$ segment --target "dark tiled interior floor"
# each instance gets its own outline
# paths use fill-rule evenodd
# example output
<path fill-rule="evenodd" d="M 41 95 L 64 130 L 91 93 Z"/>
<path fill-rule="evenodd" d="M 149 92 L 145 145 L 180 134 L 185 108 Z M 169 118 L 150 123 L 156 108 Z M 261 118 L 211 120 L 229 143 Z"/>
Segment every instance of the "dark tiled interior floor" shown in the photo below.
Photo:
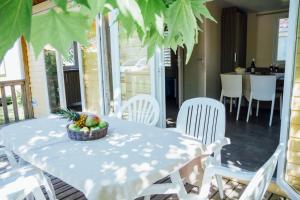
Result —
<path fill-rule="evenodd" d="M 271 127 L 268 126 L 270 111 L 268 104 L 266 104 L 266 108 L 261 108 L 257 118 L 254 113 L 255 107 L 253 109 L 253 114 L 248 123 L 246 123 L 247 107 L 241 107 L 240 117 L 239 121 L 235 121 L 236 115 L 236 109 L 234 106 L 232 113 L 228 112 L 230 107 L 226 106 L 226 137 L 231 138 L 231 144 L 223 148 L 222 153 L 222 163 L 231 166 L 239 167 L 240 168 L 251 171 L 257 171 L 267 160 L 274 152 L 279 142 L 280 130 L 280 120 L 279 111 L 274 111 L 273 122 Z M 173 100 L 167 100 L 167 126 L 171 127 L 175 126 L 178 109 Z"/>

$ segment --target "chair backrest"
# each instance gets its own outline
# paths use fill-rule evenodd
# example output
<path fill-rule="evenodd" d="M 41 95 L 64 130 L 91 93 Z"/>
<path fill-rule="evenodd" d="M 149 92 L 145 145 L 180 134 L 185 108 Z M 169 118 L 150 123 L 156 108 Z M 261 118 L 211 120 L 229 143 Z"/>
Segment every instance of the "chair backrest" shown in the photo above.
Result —
<path fill-rule="evenodd" d="M 203 143 L 207 145 L 212 143 L 218 139 L 223 139 L 225 135 L 225 109 L 223 104 L 216 100 L 208 98 L 200 97 L 202 98 L 195 98 L 185 101 L 182 105 L 178 114 L 176 127 L 178 131 L 184 134 L 194 137 L 198 139 Z"/>
<path fill-rule="evenodd" d="M 140 94 L 129 99 L 122 107 L 121 112 L 118 113 L 118 117 L 121 118 L 131 121 L 141 123 L 152 126 L 156 125 L 159 119 L 160 109 L 159 110 L 159 105 L 156 99 L 153 97 L 149 95 L 144 94 Z"/>
<path fill-rule="evenodd" d="M 276 76 L 272 75 L 250 75 L 250 80 L 252 97 L 255 99 L 265 101 L 263 100 L 268 101 L 272 100 L 275 96 L 276 90 Z"/>
<path fill-rule="evenodd" d="M 224 96 L 231 97 L 240 97 L 242 94 L 242 75 L 225 74 L 221 74 L 222 93 Z"/>
<path fill-rule="evenodd" d="M 240 198 L 240 200 L 259 199 L 263 199 L 263 197 L 270 183 L 276 167 L 280 153 L 282 152 L 283 146 L 284 145 L 279 145 L 275 152 L 269 160 L 259 169 L 255 175 L 251 180 Z"/>

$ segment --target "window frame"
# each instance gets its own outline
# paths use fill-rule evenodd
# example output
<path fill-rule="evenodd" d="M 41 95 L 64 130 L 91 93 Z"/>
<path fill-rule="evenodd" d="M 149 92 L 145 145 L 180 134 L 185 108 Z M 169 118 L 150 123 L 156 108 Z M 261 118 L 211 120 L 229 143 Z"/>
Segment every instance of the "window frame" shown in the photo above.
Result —
<path fill-rule="evenodd" d="M 289 13 L 288 42 L 287 55 L 285 69 L 285 81 L 283 97 L 282 117 L 280 135 L 280 143 L 284 145 L 284 150 L 281 154 L 278 161 L 277 174 L 276 182 L 279 187 L 292 199 L 300 199 L 300 194 L 293 189 L 285 180 L 286 169 L 287 159 L 286 155 L 287 151 L 287 146 L 289 138 L 290 120 L 290 116 L 291 112 L 290 111 L 294 78 L 296 48 L 297 37 L 299 8 L 299 0 L 290 0 Z"/>
<path fill-rule="evenodd" d="M 287 11 L 288 13 L 283 13 L 277 16 L 275 23 L 276 23 L 275 26 L 275 36 L 274 41 L 275 51 L 273 53 L 273 63 L 280 65 L 283 65 L 283 67 L 286 63 L 287 58 L 286 56 L 285 60 L 277 60 L 278 52 L 279 35 L 279 23 L 280 19 L 287 18 L 289 18 L 289 13 L 288 15 L 289 11 Z M 289 31 L 289 25 L 288 27 L 288 33 Z M 290 26 L 290 23 L 289 24 Z"/>

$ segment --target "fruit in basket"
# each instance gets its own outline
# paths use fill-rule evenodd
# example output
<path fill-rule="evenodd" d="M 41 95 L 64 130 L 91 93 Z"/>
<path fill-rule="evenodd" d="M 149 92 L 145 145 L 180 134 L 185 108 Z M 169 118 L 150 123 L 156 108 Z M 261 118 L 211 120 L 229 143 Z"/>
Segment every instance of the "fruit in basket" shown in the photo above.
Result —
<path fill-rule="evenodd" d="M 80 113 L 67 109 L 60 109 L 58 112 L 58 114 L 65 118 L 69 119 L 69 120 L 74 122 L 77 126 L 81 128 L 85 126 L 86 120 L 88 116 L 89 115 L 83 114 L 85 113 Z"/>
<path fill-rule="evenodd" d="M 98 123 L 99 125 L 100 119 L 97 115 L 89 114 L 91 115 L 88 115 L 85 122 L 85 126 L 90 127 L 96 126 Z"/>
<path fill-rule="evenodd" d="M 84 127 L 79 130 L 85 133 L 89 133 L 90 129 L 88 127 Z"/>
<path fill-rule="evenodd" d="M 100 129 L 100 127 L 98 126 L 93 126 L 95 127 L 91 127 L 90 130 L 92 131 L 96 131 Z"/>
<path fill-rule="evenodd" d="M 69 127 L 70 130 L 75 131 L 80 131 L 80 127 L 75 124 L 70 124 Z"/>
<path fill-rule="evenodd" d="M 98 125 L 99 128 L 105 128 L 107 125 L 108 124 L 104 121 L 100 121 L 100 123 Z"/>

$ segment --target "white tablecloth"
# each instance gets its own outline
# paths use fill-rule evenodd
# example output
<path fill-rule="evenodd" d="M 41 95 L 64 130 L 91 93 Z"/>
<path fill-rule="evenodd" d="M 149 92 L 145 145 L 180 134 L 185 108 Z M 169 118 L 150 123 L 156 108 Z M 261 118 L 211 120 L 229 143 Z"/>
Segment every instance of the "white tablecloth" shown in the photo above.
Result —
<path fill-rule="evenodd" d="M 67 123 L 65 119 L 60 119 L 55 116 L 50 116 L 46 118 L 25 121 L 10 125 L 1 129 L 0 132 L 1 143 L 9 148 L 22 158 L 33 165 L 61 179 L 84 193 L 88 199 L 92 199 L 110 200 L 133 199 L 145 189 L 153 183 L 181 167 L 188 161 L 200 155 L 204 150 L 203 145 L 197 141 L 167 130 L 143 125 L 112 118 L 104 118 L 110 125 L 107 137 L 94 141 L 83 142 L 70 140 L 67 135 L 65 127 Z"/>

